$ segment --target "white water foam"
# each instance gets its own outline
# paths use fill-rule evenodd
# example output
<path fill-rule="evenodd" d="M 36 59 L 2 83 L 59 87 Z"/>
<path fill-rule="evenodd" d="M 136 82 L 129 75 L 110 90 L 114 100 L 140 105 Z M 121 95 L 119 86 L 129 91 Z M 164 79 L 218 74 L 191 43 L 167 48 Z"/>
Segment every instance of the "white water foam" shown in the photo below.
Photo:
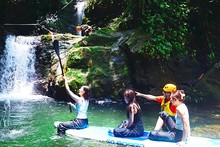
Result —
<path fill-rule="evenodd" d="M 19 93 L 30 94 L 32 93 L 33 86 L 33 82 L 35 79 L 35 49 L 36 45 L 40 42 L 40 38 L 33 36 L 30 37 L 9 35 L 6 40 L 5 48 L 3 56 L 1 59 L 2 67 L 1 65 L 0 89 L 0 93 L 17 94 Z"/>

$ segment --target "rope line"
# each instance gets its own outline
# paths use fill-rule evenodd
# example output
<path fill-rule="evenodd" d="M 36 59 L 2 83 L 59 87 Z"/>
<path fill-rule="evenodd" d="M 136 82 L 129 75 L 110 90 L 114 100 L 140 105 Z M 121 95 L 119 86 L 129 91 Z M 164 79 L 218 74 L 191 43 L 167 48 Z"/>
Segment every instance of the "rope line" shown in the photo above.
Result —
<path fill-rule="evenodd" d="M 52 18 L 62 10 L 68 6 L 69 4 L 73 2 L 73 0 L 72 0 L 64 6 L 58 11 L 55 12 L 57 13 L 55 13 L 50 17 Z M 43 23 L 45 20 L 39 23 L 39 24 Z"/>
<path fill-rule="evenodd" d="M 44 20 L 39 23 L 32 24 L 34 23 L 26 24 L 13 24 L 9 23 L 3 24 L 8 26 L 12 25 L 10 26 L 14 25 L 21 26 L 26 26 L 24 25 L 29 26 L 40 26 L 41 28 L 47 30 L 45 31 L 53 32 L 45 27 L 46 26 L 41 25 L 42 23 L 46 21 L 46 19 Z M 57 13 L 55 13 L 50 17 L 52 18 L 56 15 L 61 11 L 67 7 L 67 6 L 73 2 L 73 0 L 72 0 L 69 2 L 58 11 L 55 12 Z"/>
<path fill-rule="evenodd" d="M 6 23 L 8 24 L 3 24 L 6 25 L 40 25 L 38 24 L 14 24 Z"/>

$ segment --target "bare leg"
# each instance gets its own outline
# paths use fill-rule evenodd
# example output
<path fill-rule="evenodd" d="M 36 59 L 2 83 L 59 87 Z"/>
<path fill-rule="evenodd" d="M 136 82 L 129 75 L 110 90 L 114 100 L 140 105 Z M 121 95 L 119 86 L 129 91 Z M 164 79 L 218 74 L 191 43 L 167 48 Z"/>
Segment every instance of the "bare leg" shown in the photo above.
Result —
<path fill-rule="evenodd" d="M 158 117 L 158 119 L 155 127 L 154 130 L 158 130 L 159 131 L 162 127 L 164 123 L 164 121 L 160 118 L 162 117 Z"/>

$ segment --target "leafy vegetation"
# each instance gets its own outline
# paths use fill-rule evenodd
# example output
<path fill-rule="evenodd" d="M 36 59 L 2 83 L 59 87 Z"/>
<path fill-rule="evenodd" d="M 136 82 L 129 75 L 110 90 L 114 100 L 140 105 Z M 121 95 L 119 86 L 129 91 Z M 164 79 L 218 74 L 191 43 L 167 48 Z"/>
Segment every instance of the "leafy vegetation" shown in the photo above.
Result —
<path fill-rule="evenodd" d="M 113 57 L 111 49 L 113 43 L 118 39 L 114 35 L 110 29 L 103 29 L 98 33 L 94 33 L 88 38 L 86 37 L 81 41 L 73 47 L 69 49 L 68 54 L 66 69 L 67 69 L 66 74 L 70 79 L 70 85 L 72 89 L 79 89 L 80 86 L 85 85 L 90 85 L 92 88 L 93 94 L 98 97 L 111 97 L 118 98 L 119 93 L 123 90 L 123 86 L 120 84 L 127 82 L 128 76 L 128 69 L 126 64 L 122 63 L 114 63 L 112 58 L 117 56 L 115 52 Z M 93 46 L 78 45 L 80 44 L 86 41 L 88 45 L 92 45 Z M 99 42 L 94 45 L 95 40 L 99 40 Z"/>
<path fill-rule="evenodd" d="M 111 23 L 114 21 L 121 21 L 120 29 L 122 30 L 130 28 L 142 28 L 144 33 L 148 34 L 149 38 L 146 38 L 146 42 L 144 47 L 139 49 L 137 52 L 147 57 L 148 59 L 160 61 L 169 61 L 171 58 L 180 61 L 186 57 L 190 57 L 200 61 L 207 65 L 219 59 L 219 42 L 217 38 L 219 38 L 220 31 L 219 27 L 220 23 L 220 19 L 218 15 L 220 7 L 220 2 L 217 0 L 193 1 L 182 0 L 178 1 L 166 0 L 126 0 L 122 1 L 116 0 L 109 0 L 107 4 L 105 0 L 98 0 L 94 1 L 91 1 L 88 13 L 95 12 L 95 11 L 100 12 L 94 15 L 99 18 L 99 14 L 104 15 L 108 15 L 108 12 L 99 7 L 107 7 L 111 9 L 115 8 L 115 11 L 120 15 L 110 17 L 100 21 L 106 24 Z M 92 24 L 100 25 L 99 19 L 92 19 L 90 15 L 86 15 Z M 120 8 L 114 6 L 115 3 L 119 3 Z"/>
<path fill-rule="evenodd" d="M 1 1 L 0 2 L 0 24 L 28 24 L 24 27 L 19 27 L 19 25 L 7 26 L 6 25 L 7 29 L 16 29 L 20 34 L 23 33 L 28 33 L 33 32 L 33 28 L 36 34 L 37 33 L 46 33 L 50 30 L 57 32 L 68 30 L 64 28 L 67 26 L 65 25 L 68 21 L 70 16 L 74 12 L 70 9 L 63 9 L 63 7 L 67 5 L 68 5 L 70 1 L 73 8 L 75 4 L 75 1 L 71 2 L 70 0 L 3 0 Z M 68 10 L 71 10 L 71 14 L 70 13 Z M 33 24 L 34 25 L 29 25 L 29 24 Z"/>
<path fill-rule="evenodd" d="M 108 87 L 115 87 L 115 89 L 120 89 L 120 85 L 111 79 L 114 71 L 109 68 L 110 51 L 111 45 L 119 38 L 112 35 L 115 31 L 135 30 L 128 40 L 132 43 L 136 43 L 134 52 L 137 56 L 142 58 L 144 62 L 150 60 L 151 63 L 166 63 L 174 59 L 179 66 L 187 58 L 195 60 L 206 68 L 220 60 L 220 19 L 219 15 L 220 5 L 220 0 L 210 0 L 196 1 L 180 0 L 176 1 L 170 0 L 90 0 L 86 12 L 84 22 L 93 26 L 94 30 L 92 35 L 85 38 L 75 46 L 79 50 L 73 50 L 76 52 L 70 52 L 67 64 L 67 74 L 76 78 L 71 83 L 72 89 L 77 89 L 83 84 L 90 83 L 102 93 L 110 93 L 113 91 Z M 72 32 L 73 27 L 68 27 L 73 24 L 71 19 L 76 10 L 74 6 L 77 1 L 65 0 L 3 0 L 0 3 L 0 29 L 15 30 L 20 34 L 26 31 L 26 34 L 35 33 L 45 34 L 49 31 L 64 33 Z M 31 27 L 26 26 L 21 29 L 17 26 L 13 28 L 9 26 L 4 26 L 5 23 L 38 24 Z M 122 66 L 120 71 L 115 74 L 121 74 L 126 80 L 129 70 L 126 66 Z M 202 95 L 197 98 L 198 102 L 203 101 L 202 97 L 205 93 L 200 93 L 196 91 L 197 95 Z M 46 41 L 52 39 L 46 35 L 41 38 Z M 114 90 L 114 94 L 118 94 L 120 90 Z M 142 40 L 138 41 L 140 35 Z M 101 60 L 103 64 L 99 64 Z M 134 62 L 139 62 L 138 59 Z"/>
<path fill-rule="evenodd" d="M 137 50 L 138 53 L 143 55 L 152 60 L 163 61 L 169 61 L 171 58 L 179 61 L 185 57 L 191 57 L 202 62 L 206 65 L 214 62 L 219 59 L 219 52 L 220 17 L 218 17 L 220 6 L 220 0 L 191 1 L 185 0 L 174 1 L 170 0 L 90 0 L 89 5 L 86 11 L 86 17 L 84 21 L 86 23 L 92 24 L 94 28 L 101 27 L 106 27 L 107 25 L 111 25 L 120 30 L 139 28 L 149 36 L 146 40 L 145 46 Z M 58 32 L 62 32 L 69 31 L 67 24 L 71 22 L 70 17 L 74 12 L 73 8 L 76 2 L 77 1 L 65 0 L 5 0 L 0 2 L 0 24 L 11 23 L 39 23 L 41 26 L 34 26 L 38 29 L 46 31 L 51 30 Z M 23 29 L 22 31 L 29 31 L 28 26 L 25 30 Z M 69 6 L 64 9 L 62 8 L 65 6 Z M 70 7 L 68 4 L 71 3 Z"/>

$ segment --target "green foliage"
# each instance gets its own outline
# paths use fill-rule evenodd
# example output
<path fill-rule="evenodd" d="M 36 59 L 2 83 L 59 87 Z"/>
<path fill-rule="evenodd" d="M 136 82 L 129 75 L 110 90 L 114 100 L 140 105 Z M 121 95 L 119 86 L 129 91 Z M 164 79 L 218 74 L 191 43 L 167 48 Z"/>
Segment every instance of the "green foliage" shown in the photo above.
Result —
<path fill-rule="evenodd" d="M 118 27 L 122 30 L 138 28 L 142 28 L 144 33 L 148 34 L 149 38 L 146 38 L 146 42 L 144 48 L 139 48 L 138 52 L 150 59 L 159 59 L 165 61 L 173 58 L 180 60 L 186 56 L 190 56 L 207 64 L 212 63 L 212 61 L 219 58 L 219 43 L 218 39 L 220 36 L 220 16 L 219 18 L 220 1 L 218 0 L 190 1 L 186 0 L 175 1 L 169 0 L 91 0 L 89 3 L 88 9 L 86 9 L 86 18 L 85 20 L 95 28 L 109 26 L 114 29 Z M 61 9 L 71 0 L 2 0 L 0 3 L 0 24 L 9 23 L 34 23 L 38 22 L 42 25 L 37 28 L 45 31 L 47 29 L 57 32 L 68 31 L 72 32 L 71 28 L 67 27 L 67 23 L 72 23 L 71 16 L 73 15 L 75 1 L 69 6 L 64 9 Z M 26 33 L 30 30 L 26 28 L 21 30 Z"/>
<path fill-rule="evenodd" d="M 122 64 L 114 63 L 110 63 L 112 55 L 111 52 L 111 48 L 112 44 L 105 43 L 112 40 L 110 36 L 112 32 L 108 28 L 103 30 L 99 30 L 100 34 L 95 37 L 96 39 L 93 41 L 94 45 L 91 47 L 83 47 L 73 48 L 68 51 L 68 58 L 66 68 L 68 77 L 71 77 L 71 89 L 78 89 L 82 84 L 90 85 L 92 88 L 93 94 L 99 97 L 104 97 L 102 96 L 111 97 L 117 97 L 122 90 L 123 86 L 121 84 L 126 85 L 128 74 L 128 70 L 126 65 Z M 87 40 L 89 45 L 92 39 L 91 40 Z M 95 36 L 90 35 L 89 38 L 92 38 Z M 113 57 L 117 56 L 115 52 Z M 99 39 L 99 42 L 95 41 Z M 116 39 L 113 37 L 115 41 Z M 95 44 L 97 42 L 98 45 Z"/>
<path fill-rule="evenodd" d="M 188 94 L 186 98 L 186 102 L 188 102 L 194 104 L 201 104 L 207 102 L 207 99 L 206 99 L 208 96 L 207 92 L 203 92 L 206 90 L 202 89 L 198 90 L 194 89 L 186 89 L 190 91 L 187 91 Z"/>
<path fill-rule="evenodd" d="M 190 47 L 195 50 L 197 51 L 196 58 L 202 62 L 205 66 L 213 62 L 212 61 L 219 58 L 219 41 L 215 40 L 220 37 L 220 16 L 219 18 L 220 1 L 218 0 L 205 0 L 201 2 L 199 1 L 192 1 L 190 4 L 190 23 L 189 21 L 190 26 L 190 30 L 192 33 L 193 38 L 190 42 L 191 46 Z"/>
<path fill-rule="evenodd" d="M 33 31 L 38 32 L 36 31 L 46 32 L 49 30 L 57 30 L 62 29 L 63 25 L 64 21 L 61 10 L 63 6 L 64 6 L 69 2 L 66 0 L 2 0 L 0 3 L 0 23 L 4 24 L 5 23 L 12 23 L 16 24 L 18 23 L 27 24 L 31 23 L 32 24 L 37 24 L 39 25 L 32 26 L 24 26 L 20 27 L 18 31 L 30 33 L 30 27 L 32 28 L 31 30 L 36 29 Z M 62 20 L 63 22 L 59 22 Z M 16 27 L 17 30 L 17 26 L 13 26 Z"/>
<path fill-rule="evenodd" d="M 86 40 L 90 46 L 110 46 L 116 42 L 119 37 L 117 36 L 115 36 L 107 35 L 108 32 L 99 32 L 92 34 L 89 38 L 85 38 L 85 42 Z M 82 41 L 81 44 L 83 43 Z"/>
<path fill-rule="evenodd" d="M 170 60 L 171 56 L 173 58 L 180 59 L 186 55 L 187 55 L 189 51 L 188 44 L 190 37 L 189 27 L 188 23 L 189 15 L 190 10 L 188 6 L 188 2 L 183 0 L 182 1 L 162 0 L 125 0 L 121 1 L 123 6 L 123 12 L 121 16 L 120 15 L 121 19 L 115 18 L 115 20 L 119 20 L 123 21 L 120 26 L 125 26 L 123 27 L 129 28 L 128 26 L 138 27 L 142 27 L 144 32 L 148 34 L 149 38 L 147 39 L 144 47 L 138 49 L 138 53 L 142 54 L 148 57 L 148 59 L 165 60 L 165 61 Z M 95 2 L 100 5 L 104 5 L 105 0 L 100 0 Z M 119 0 L 112 0 L 111 3 L 117 3 Z M 95 6 L 94 2 L 93 0 L 93 5 Z"/>
<path fill-rule="evenodd" d="M 100 49 L 99 47 L 97 47 L 92 48 L 82 48 L 72 49 L 69 53 L 67 63 L 67 68 L 76 69 L 88 69 L 85 71 L 89 70 L 91 79 L 95 79 L 92 75 L 92 73 L 96 73 L 93 75 L 98 76 L 109 76 L 109 72 L 108 71 L 109 67 L 108 63 L 109 59 L 108 58 L 109 50 L 105 49 Z M 102 61 L 101 63 L 99 62 Z"/>
<path fill-rule="evenodd" d="M 180 59 L 186 55 L 187 53 L 187 45 L 189 37 L 189 34 L 187 21 L 189 10 L 186 3 L 179 1 L 151 1 L 148 6 L 150 8 L 155 8 L 153 9 L 148 9 L 148 11 L 143 15 L 142 22 L 145 26 L 146 32 L 150 36 L 148 40 L 147 40 L 145 44 L 145 48 L 140 49 L 138 52 L 142 54 L 146 54 L 150 59 L 164 60 L 166 61 L 171 59 L 169 58 L 173 58 Z"/>
<path fill-rule="evenodd" d="M 137 27 L 142 28 L 144 33 L 148 34 L 149 38 L 146 39 L 145 47 L 139 48 L 138 53 L 139 53 L 145 56 L 149 59 L 153 59 L 165 61 L 172 59 L 180 60 L 187 56 L 201 61 L 207 64 L 216 59 L 219 58 L 219 41 L 217 41 L 220 36 L 220 28 L 219 30 L 220 22 L 220 17 L 218 17 L 220 6 L 220 1 L 216 0 L 194 1 L 182 0 L 178 1 L 166 0 L 124 0 L 119 3 L 122 7 L 122 13 L 117 16 L 113 19 L 109 20 L 109 22 L 113 20 L 116 23 L 121 20 L 121 25 L 118 26 L 126 29 Z M 106 6 L 106 0 L 98 0 L 96 1 L 92 1 L 92 9 L 96 8 L 100 6 Z M 108 3 L 116 3 L 120 1 L 119 0 L 112 0 Z M 108 15 L 103 11 L 99 12 L 100 13 Z M 130 25 L 134 27 L 126 27 Z M 112 24 L 109 25 L 113 26 L 117 26 Z"/>
<path fill-rule="evenodd" d="M 113 32 L 114 34 L 114 30 L 111 29 L 107 27 L 103 28 L 99 30 L 96 31 L 97 34 L 102 34 L 100 35 L 108 36 L 112 34 Z"/>
<path fill-rule="evenodd" d="M 69 53 L 67 63 L 67 67 L 70 68 L 87 68 L 88 66 L 88 62 L 90 58 L 90 54 L 88 49 L 84 48 L 80 48 L 76 50 L 73 50 Z"/>
<path fill-rule="evenodd" d="M 86 85 L 88 84 L 87 80 L 87 76 L 88 72 L 87 74 L 88 71 L 85 69 L 74 69 L 68 68 L 68 71 L 66 72 L 66 76 L 70 78 L 68 79 L 71 79 L 69 83 L 69 85 L 71 89 L 72 90 L 77 93 L 78 93 L 78 90 L 81 86 Z"/>
<path fill-rule="evenodd" d="M 52 39 L 51 35 L 42 35 L 41 37 L 41 41 L 43 41 L 48 42 L 52 40 Z"/>
<path fill-rule="evenodd" d="M 124 13 L 124 16 L 122 17 L 128 17 L 128 19 L 136 19 L 134 20 L 139 21 L 141 17 L 142 17 L 145 12 L 146 12 L 148 3 L 150 3 L 150 1 L 144 0 L 124 0 L 124 5 L 125 5 L 123 9 Z"/>
<path fill-rule="evenodd" d="M 116 18 L 122 14 L 123 12 L 122 10 L 124 6 L 123 5 L 123 1 L 119 0 L 97 0 L 93 1 L 94 0 L 90 1 L 88 7 L 85 12 L 87 22 L 86 23 L 100 27 L 106 27 L 109 23 L 110 22 L 115 18 Z"/>

